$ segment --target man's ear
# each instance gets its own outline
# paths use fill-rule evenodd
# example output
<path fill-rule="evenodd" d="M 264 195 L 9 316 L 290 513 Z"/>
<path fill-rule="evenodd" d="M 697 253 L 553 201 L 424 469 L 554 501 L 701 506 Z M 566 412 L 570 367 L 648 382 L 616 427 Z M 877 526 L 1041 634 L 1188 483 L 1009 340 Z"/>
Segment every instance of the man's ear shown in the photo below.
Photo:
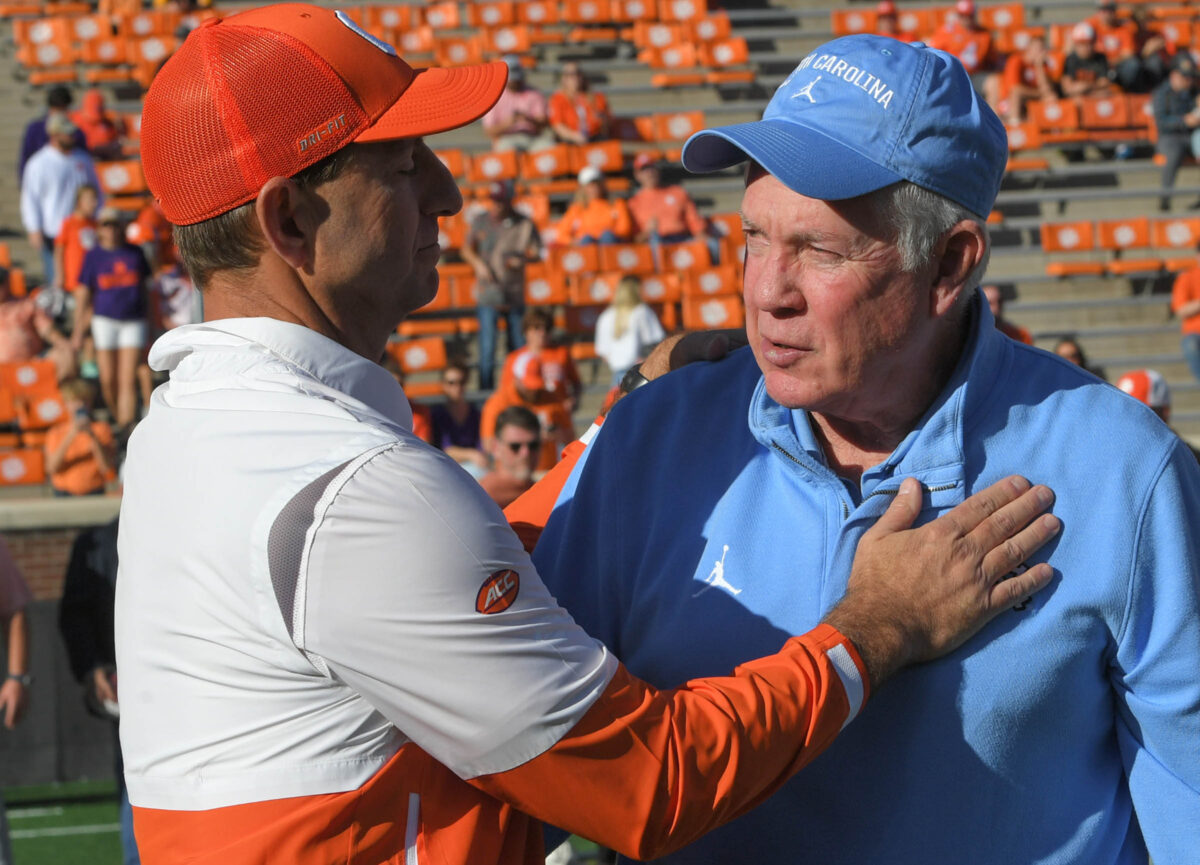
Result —
<path fill-rule="evenodd" d="M 273 177 L 264 184 L 255 202 L 255 213 L 264 239 L 273 252 L 295 270 L 309 270 L 312 261 L 315 244 L 316 221 L 312 217 L 310 196 L 294 180 L 284 177 Z"/>
<path fill-rule="evenodd" d="M 933 315 L 940 317 L 955 308 L 967 284 L 968 277 L 985 259 L 987 252 L 987 239 L 979 223 L 972 221 L 961 221 L 949 230 L 938 247 L 940 254 L 937 261 L 937 269 L 933 275 L 931 299 Z"/>

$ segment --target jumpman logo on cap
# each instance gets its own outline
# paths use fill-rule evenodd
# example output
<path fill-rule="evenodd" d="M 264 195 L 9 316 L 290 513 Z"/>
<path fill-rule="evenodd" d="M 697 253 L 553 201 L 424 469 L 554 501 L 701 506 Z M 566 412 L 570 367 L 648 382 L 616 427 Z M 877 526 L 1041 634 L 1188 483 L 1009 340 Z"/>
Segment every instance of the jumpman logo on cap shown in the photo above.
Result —
<path fill-rule="evenodd" d="M 794 94 L 791 98 L 796 99 L 801 96 L 805 96 L 809 99 L 810 103 L 815 103 L 815 99 L 812 94 L 812 88 L 823 76 L 818 75 L 817 77 L 809 82 L 802 88 Z"/>

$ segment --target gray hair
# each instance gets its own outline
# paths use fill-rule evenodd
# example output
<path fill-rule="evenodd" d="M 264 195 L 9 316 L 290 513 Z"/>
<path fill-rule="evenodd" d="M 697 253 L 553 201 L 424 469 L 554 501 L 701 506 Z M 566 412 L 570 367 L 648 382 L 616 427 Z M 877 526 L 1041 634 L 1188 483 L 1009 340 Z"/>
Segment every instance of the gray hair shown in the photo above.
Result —
<path fill-rule="evenodd" d="M 961 205 L 942 195 L 907 181 L 903 181 L 868 195 L 892 233 L 901 259 L 901 267 L 908 272 L 916 270 L 927 262 L 939 240 L 955 225 L 964 221 L 977 223 L 986 239 L 983 259 L 968 276 L 964 296 L 971 296 L 982 281 L 990 258 L 990 240 L 986 224 L 976 215 Z"/>

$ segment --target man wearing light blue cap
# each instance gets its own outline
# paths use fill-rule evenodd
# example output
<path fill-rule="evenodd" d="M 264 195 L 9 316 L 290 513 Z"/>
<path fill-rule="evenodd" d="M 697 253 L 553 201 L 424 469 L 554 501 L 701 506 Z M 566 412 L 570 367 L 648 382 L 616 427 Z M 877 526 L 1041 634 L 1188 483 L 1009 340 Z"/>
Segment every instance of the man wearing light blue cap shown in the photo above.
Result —
<path fill-rule="evenodd" d="M 990 249 L 986 225 L 1007 161 L 1004 129 L 953 56 L 923 46 L 860 34 L 828 42 L 805 58 L 774 95 L 761 120 L 699 132 L 684 146 L 683 165 L 701 173 L 748 162 L 742 214 L 746 230 L 745 301 L 750 348 L 638 389 L 614 409 L 563 492 L 534 560 L 552 591 L 583 627 L 615 649 L 634 672 L 662 686 L 727 669 L 815 623 L 843 593 L 855 545 L 909 476 L 927 489 L 922 519 L 931 519 L 999 476 L 1017 471 L 1056 490 L 1063 535 L 1025 563 L 1048 562 L 1063 578 L 939 662 L 906 671 L 875 696 L 876 707 L 850 724 L 832 748 L 756 810 L 666 859 L 673 863 L 786 863 L 928 865 L 932 863 L 1120 865 L 1194 863 L 1200 822 L 1200 472 L 1190 453 L 1150 412 L 1066 361 L 1003 337 L 978 293 Z"/>

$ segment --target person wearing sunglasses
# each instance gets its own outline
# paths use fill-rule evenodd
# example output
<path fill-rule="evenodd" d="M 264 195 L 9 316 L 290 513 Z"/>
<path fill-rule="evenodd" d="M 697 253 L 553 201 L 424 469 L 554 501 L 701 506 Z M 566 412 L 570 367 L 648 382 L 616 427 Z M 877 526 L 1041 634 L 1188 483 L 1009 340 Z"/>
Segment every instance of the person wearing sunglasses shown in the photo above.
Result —
<path fill-rule="evenodd" d="M 480 484 L 492 499 L 503 509 L 533 485 L 535 472 L 539 459 L 541 444 L 541 427 L 537 416 L 525 406 L 515 405 L 504 409 L 497 418 L 496 434 L 491 447 L 493 469 L 480 480 Z"/>

